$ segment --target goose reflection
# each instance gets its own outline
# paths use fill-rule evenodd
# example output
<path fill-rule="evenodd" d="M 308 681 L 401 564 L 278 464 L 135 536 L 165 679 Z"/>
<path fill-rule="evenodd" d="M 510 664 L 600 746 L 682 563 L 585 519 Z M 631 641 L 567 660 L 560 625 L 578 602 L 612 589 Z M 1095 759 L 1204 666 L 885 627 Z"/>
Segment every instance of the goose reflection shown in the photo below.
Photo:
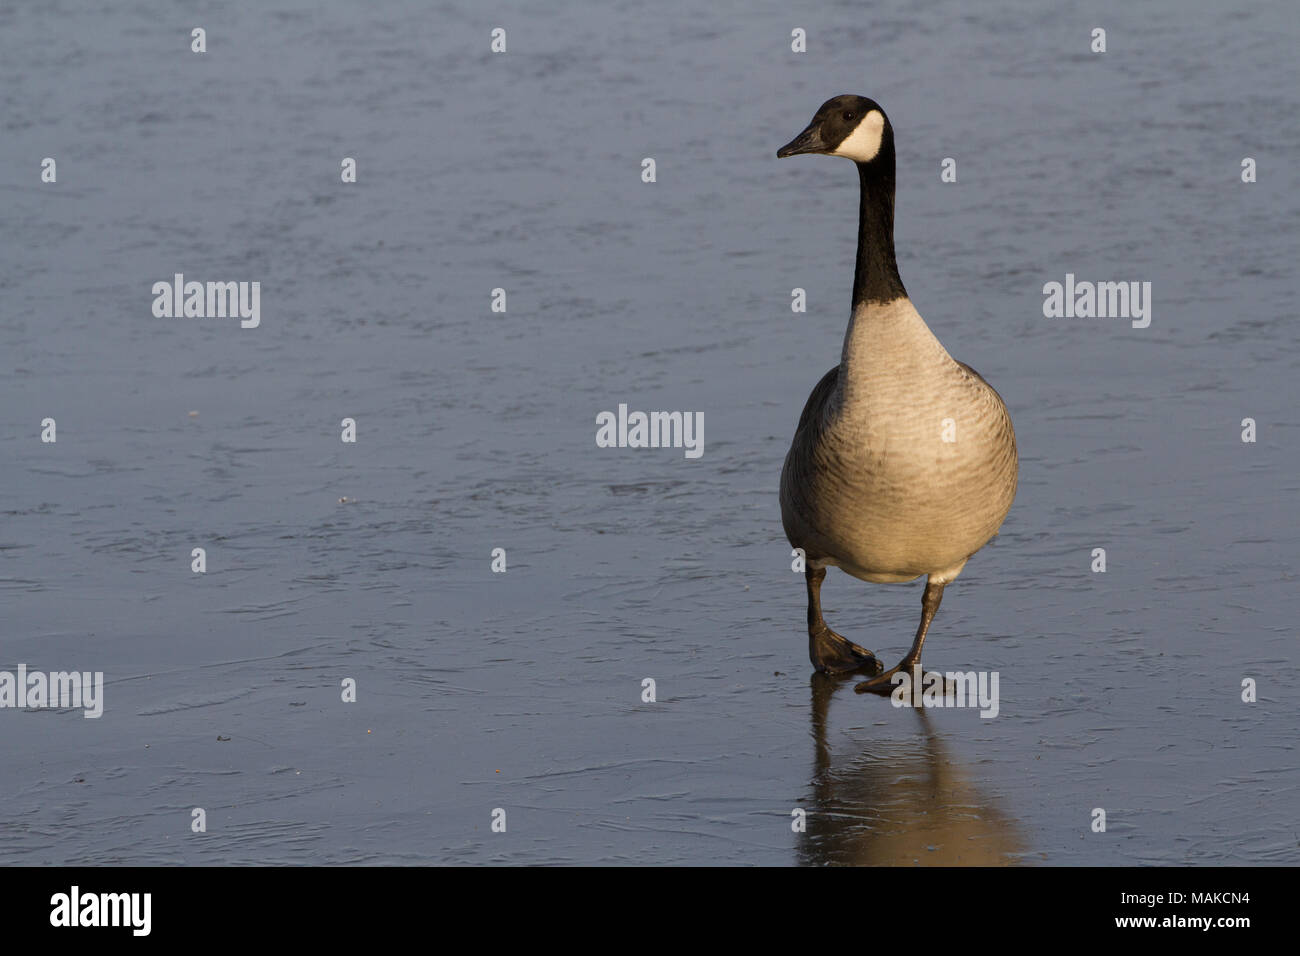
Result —
<path fill-rule="evenodd" d="M 1016 864 L 1025 847 L 1015 825 L 979 792 L 966 770 L 949 756 L 922 708 L 911 714 L 890 714 L 917 722 L 917 734 L 873 743 L 870 753 L 834 757 L 828 740 L 826 720 L 831 698 L 839 683 L 823 675 L 812 675 L 812 724 L 816 747 L 815 766 L 805 832 L 798 837 L 797 862 L 804 865 L 986 866 Z"/>

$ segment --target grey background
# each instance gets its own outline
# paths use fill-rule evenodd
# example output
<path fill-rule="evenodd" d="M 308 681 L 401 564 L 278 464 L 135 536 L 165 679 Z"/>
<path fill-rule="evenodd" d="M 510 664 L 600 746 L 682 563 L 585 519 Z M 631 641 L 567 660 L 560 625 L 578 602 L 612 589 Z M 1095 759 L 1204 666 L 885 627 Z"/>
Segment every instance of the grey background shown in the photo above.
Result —
<path fill-rule="evenodd" d="M 1296 520 L 1297 21 L 1291 3 L 1162 3 L 788 4 L 0 3 L 0 668 L 104 670 L 106 713 L 0 710 L 0 863 L 1296 863 L 1298 859 Z M 848 162 L 773 158 L 826 97 L 861 92 L 883 103 L 898 134 L 898 260 L 912 299 L 950 351 L 994 382 L 1011 408 L 1021 451 L 1021 491 L 1000 535 L 949 589 L 927 646 L 928 667 L 1000 671 L 1001 716 L 907 711 L 810 680 L 801 578 L 791 573 L 775 495 L 781 462 L 808 390 L 838 358 L 852 280 L 857 186 Z M 893 663 L 911 641 L 920 586 L 869 586 L 832 571 L 824 593 L 830 623 Z M 705 412 L 705 455 L 595 448 L 594 415 L 618 406 Z M 192 279 L 261 281 L 263 324 L 152 317 L 150 285 L 178 271 Z M 1152 281 L 1153 322 L 1043 318 L 1041 285 L 1069 272 L 1082 279 Z M 341 157 L 357 157 L 360 182 L 339 183 Z M 359 420 L 359 444 L 338 441 L 343 416 Z M 1108 53 L 1087 52 L 1092 27 L 1108 29 Z M 488 52 L 492 27 L 508 29 L 508 54 Z M 42 157 L 58 159 L 58 184 L 38 182 Z M 1241 157 L 1258 159 L 1259 183 L 1240 183 Z M 341 678 L 359 681 L 359 703 L 339 703 Z M 508 314 L 488 312 L 495 286 L 509 290 Z M 808 30 L 809 53 L 789 52 L 791 28 Z M 208 548 L 208 574 L 189 572 L 194 546 Z M 489 832 L 491 808 L 508 809 L 508 833 Z M 491 548 L 507 549 L 509 573 L 489 572 Z M 189 52 L 191 27 L 207 29 L 208 53 Z M 1091 808 L 1107 808 L 1108 833 L 1089 832 Z M 1107 548 L 1109 572 L 1089 573 L 1092 548 Z M 207 809 L 208 833 L 190 833 L 190 808 Z M 659 703 L 640 703 L 641 678 L 656 678 Z M 791 833 L 792 808 L 810 811 L 809 833 Z M 58 444 L 38 441 L 44 417 L 58 419 Z M 806 316 L 788 308 L 794 286 L 809 290 Z M 1241 418 L 1257 419 L 1259 443 L 1239 441 Z M 1245 676 L 1259 680 L 1259 703 L 1239 701 Z M 939 182 L 944 156 L 957 158 L 958 183 Z M 658 183 L 640 182 L 642 157 L 658 160 Z"/>

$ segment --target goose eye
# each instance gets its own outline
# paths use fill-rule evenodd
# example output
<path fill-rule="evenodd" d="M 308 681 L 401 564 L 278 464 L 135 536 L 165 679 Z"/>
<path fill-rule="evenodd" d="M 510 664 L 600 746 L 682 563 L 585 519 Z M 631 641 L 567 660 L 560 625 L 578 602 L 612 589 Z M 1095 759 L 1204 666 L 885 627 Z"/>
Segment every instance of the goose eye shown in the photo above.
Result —
<path fill-rule="evenodd" d="M 843 119 L 846 121 L 851 121 L 854 117 L 854 113 L 851 111 L 847 111 L 843 113 Z"/>

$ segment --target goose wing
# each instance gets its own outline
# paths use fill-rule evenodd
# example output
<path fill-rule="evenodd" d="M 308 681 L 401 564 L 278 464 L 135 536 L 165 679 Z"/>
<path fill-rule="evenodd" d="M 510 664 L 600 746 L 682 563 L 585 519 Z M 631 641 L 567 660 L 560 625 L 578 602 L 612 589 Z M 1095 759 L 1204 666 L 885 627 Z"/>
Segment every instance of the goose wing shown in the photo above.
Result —
<path fill-rule="evenodd" d="M 796 430 L 796 435 L 804 430 L 811 423 L 815 424 L 819 421 L 821 412 L 827 404 L 835 391 L 838 381 L 839 365 L 828 371 L 813 389 L 801 414 Z"/>

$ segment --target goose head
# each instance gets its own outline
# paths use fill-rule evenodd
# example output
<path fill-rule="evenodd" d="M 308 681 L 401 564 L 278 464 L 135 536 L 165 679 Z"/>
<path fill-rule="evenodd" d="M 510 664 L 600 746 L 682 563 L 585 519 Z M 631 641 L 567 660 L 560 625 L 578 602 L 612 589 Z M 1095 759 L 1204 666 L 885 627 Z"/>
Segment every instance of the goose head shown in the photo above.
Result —
<path fill-rule="evenodd" d="M 801 154 L 820 154 L 846 157 L 858 163 L 869 163 L 882 153 L 882 145 L 888 140 L 892 140 L 892 129 L 881 107 L 871 98 L 853 95 L 840 95 L 827 100 L 819 109 L 807 127 L 796 137 L 777 152 L 778 159 Z"/>

